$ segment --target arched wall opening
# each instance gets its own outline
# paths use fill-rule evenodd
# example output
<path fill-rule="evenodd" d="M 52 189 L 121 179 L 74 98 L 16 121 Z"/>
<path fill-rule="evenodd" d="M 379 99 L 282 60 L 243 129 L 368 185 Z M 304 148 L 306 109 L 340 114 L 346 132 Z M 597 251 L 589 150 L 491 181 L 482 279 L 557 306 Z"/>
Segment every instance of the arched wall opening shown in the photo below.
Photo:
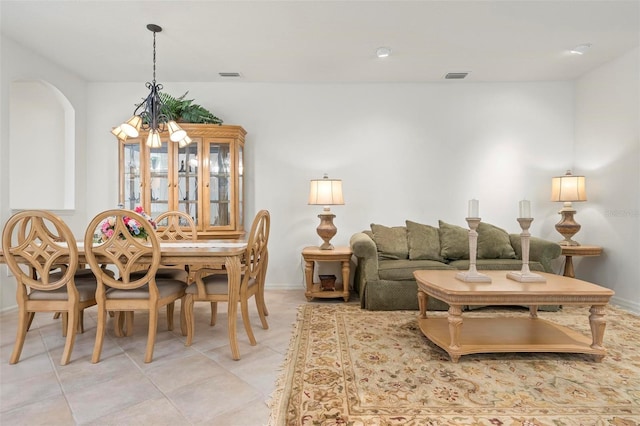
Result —
<path fill-rule="evenodd" d="M 9 119 L 9 180 L 9 203 L 12 210 L 28 209 L 69 210 L 75 208 L 75 110 L 62 92 L 46 81 L 15 81 L 11 83 L 10 90 Z"/>

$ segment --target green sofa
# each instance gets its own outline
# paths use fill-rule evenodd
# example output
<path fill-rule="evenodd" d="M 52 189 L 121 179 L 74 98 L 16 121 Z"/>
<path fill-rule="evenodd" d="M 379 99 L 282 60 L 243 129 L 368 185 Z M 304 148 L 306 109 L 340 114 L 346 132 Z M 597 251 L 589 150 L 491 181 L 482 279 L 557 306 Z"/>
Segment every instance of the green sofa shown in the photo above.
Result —
<path fill-rule="evenodd" d="M 439 221 L 439 226 L 435 227 L 406 220 L 406 226 L 388 227 L 371 223 L 371 230 L 355 233 L 350 240 L 350 245 L 357 260 L 354 283 L 354 288 L 359 294 L 362 308 L 373 310 L 418 310 L 417 287 L 413 272 L 417 270 L 434 269 L 468 270 L 469 258 L 468 229 Z M 520 270 L 522 265 L 520 234 L 509 234 L 502 229 L 486 223 L 480 223 L 478 230 L 477 258 L 476 265 L 478 270 Z M 531 236 L 530 245 L 529 266 L 531 271 L 553 272 L 552 261 L 561 255 L 561 247 L 556 243 Z M 429 298 L 428 310 L 446 310 L 449 306 L 436 298 Z M 539 309 L 553 310 L 559 307 L 547 306 Z"/>

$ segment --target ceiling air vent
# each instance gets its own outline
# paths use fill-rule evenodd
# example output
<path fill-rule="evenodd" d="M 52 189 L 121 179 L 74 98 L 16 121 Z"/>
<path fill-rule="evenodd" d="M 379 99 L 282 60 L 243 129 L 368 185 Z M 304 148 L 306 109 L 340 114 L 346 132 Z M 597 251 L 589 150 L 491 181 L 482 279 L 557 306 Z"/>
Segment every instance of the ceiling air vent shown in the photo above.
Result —
<path fill-rule="evenodd" d="M 448 73 L 445 75 L 445 79 L 463 79 L 467 77 L 469 73 L 467 72 L 450 72 L 452 73 Z"/>
<path fill-rule="evenodd" d="M 236 72 L 220 72 L 219 75 L 220 77 L 229 78 L 238 78 L 241 76 L 240 73 Z"/>

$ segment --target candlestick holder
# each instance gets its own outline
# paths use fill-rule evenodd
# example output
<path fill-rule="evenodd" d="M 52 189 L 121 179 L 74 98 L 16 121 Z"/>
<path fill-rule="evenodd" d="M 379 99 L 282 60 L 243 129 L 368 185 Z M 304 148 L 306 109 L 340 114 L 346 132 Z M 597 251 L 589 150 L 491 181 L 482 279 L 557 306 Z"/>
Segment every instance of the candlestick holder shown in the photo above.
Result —
<path fill-rule="evenodd" d="M 476 268 L 477 240 L 478 236 L 477 229 L 481 219 L 479 218 L 472 218 L 468 217 L 466 220 L 469 226 L 469 270 L 464 272 L 458 272 L 456 275 L 456 279 L 466 282 L 491 282 L 491 278 L 484 274 L 479 273 Z"/>
<path fill-rule="evenodd" d="M 522 230 L 520 235 L 521 239 L 522 255 L 522 267 L 521 271 L 512 271 L 507 273 L 507 278 L 521 282 L 546 282 L 546 279 L 541 275 L 530 272 L 529 265 L 529 256 L 530 236 L 529 229 L 533 218 L 517 218 L 518 221 Z"/>

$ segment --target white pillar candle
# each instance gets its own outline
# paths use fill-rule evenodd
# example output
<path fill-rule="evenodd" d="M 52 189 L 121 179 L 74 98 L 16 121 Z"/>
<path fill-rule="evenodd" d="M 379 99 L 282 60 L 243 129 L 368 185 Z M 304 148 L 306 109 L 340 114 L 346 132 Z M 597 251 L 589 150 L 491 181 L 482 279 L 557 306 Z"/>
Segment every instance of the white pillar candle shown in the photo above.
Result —
<path fill-rule="evenodd" d="M 478 218 L 479 216 L 479 202 L 477 199 L 473 199 L 468 201 L 468 216 L 466 217 L 474 218 Z"/>
<path fill-rule="evenodd" d="M 519 203 L 519 218 L 531 218 L 531 210 L 530 201 L 528 200 L 521 200 Z"/>

